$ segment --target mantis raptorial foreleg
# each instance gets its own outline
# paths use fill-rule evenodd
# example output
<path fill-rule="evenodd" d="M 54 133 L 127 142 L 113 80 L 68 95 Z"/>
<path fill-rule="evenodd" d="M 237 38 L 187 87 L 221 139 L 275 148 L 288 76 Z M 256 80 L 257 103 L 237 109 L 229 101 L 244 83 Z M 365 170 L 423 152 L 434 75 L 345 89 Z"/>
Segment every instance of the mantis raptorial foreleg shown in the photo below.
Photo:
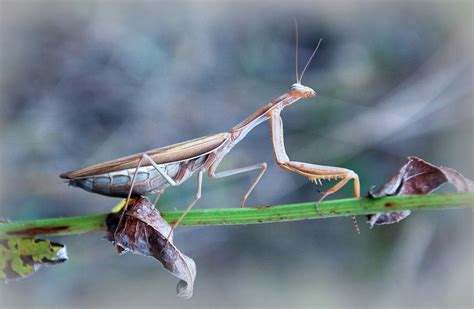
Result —
<path fill-rule="evenodd" d="M 216 173 L 215 170 L 220 162 L 216 162 L 209 171 L 209 177 L 216 179 L 230 176 L 251 171 L 253 170 L 260 169 L 260 171 L 255 179 L 243 197 L 240 206 L 241 208 L 245 207 L 245 203 L 250 194 L 258 183 L 265 172 L 267 168 L 267 163 L 263 162 L 264 163 L 255 164 L 250 166 L 229 170 Z"/>
<path fill-rule="evenodd" d="M 286 152 L 284 144 L 283 127 L 282 120 L 280 114 L 280 110 L 274 110 L 270 112 L 270 123 L 274 152 L 276 161 L 279 166 L 285 169 L 302 175 L 307 177 L 312 181 L 317 182 L 323 180 L 341 180 L 323 194 L 316 206 L 319 212 L 319 203 L 329 195 L 336 192 L 346 184 L 349 180 L 353 179 L 354 183 L 354 195 L 356 198 L 360 197 L 360 187 L 358 175 L 351 170 L 337 167 L 317 165 L 308 163 L 292 161 L 291 162 Z M 357 225 L 355 229 L 359 232 Z M 354 223 L 356 219 L 353 217 Z"/>

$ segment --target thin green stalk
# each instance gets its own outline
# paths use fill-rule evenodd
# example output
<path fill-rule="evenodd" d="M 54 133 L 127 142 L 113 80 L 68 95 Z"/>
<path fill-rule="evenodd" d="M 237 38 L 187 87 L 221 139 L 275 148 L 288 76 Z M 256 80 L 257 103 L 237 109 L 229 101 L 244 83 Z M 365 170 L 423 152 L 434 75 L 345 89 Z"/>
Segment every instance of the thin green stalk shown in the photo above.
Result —
<path fill-rule="evenodd" d="M 241 225 L 323 218 L 357 215 L 364 215 L 379 212 L 384 212 L 404 210 L 436 209 L 468 207 L 474 207 L 474 193 L 457 193 L 453 194 L 443 194 L 400 196 L 387 197 L 375 199 L 344 199 L 321 202 L 319 213 L 316 208 L 314 202 L 295 204 L 241 208 L 203 209 L 190 211 L 180 224 L 180 226 L 227 225 Z M 76 234 L 106 230 L 105 222 L 108 214 L 100 214 L 98 215 L 58 218 L 11 222 L 0 224 L 0 238 L 16 236 L 61 235 Z M 182 212 L 178 211 L 162 212 L 162 217 L 170 223 L 178 219 Z"/>

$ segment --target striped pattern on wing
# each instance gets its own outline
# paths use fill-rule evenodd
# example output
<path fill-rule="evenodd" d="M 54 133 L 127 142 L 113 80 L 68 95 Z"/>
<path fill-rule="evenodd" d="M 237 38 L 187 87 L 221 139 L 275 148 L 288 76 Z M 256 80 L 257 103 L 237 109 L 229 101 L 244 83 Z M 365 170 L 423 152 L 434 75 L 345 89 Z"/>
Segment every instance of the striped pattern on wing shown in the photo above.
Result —
<path fill-rule="evenodd" d="M 151 157 L 156 164 L 164 164 L 186 160 L 201 156 L 213 151 L 220 147 L 226 140 L 229 134 L 230 133 L 220 133 L 195 139 L 172 145 L 159 148 L 142 153 L 137 154 L 113 160 L 61 174 L 60 177 L 64 179 L 75 179 L 88 177 L 128 169 L 135 168 L 144 153 Z M 151 166 L 150 162 L 144 160 L 142 162 L 142 166 Z"/>

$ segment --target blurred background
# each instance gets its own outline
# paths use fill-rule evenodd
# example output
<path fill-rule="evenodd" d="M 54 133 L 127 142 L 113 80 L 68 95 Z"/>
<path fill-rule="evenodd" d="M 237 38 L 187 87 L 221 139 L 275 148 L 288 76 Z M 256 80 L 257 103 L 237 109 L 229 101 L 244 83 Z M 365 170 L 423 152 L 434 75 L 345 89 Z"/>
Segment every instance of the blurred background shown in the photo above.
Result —
<path fill-rule="evenodd" d="M 225 131 L 286 90 L 295 80 L 294 69 L 295 35 L 293 19 L 299 20 L 300 71 L 320 38 L 323 43 L 302 82 L 318 91 L 318 97 L 296 103 L 283 112 L 287 152 L 293 160 L 351 168 L 360 175 L 363 192 L 386 181 L 405 161 L 407 155 L 416 155 L 434 164 L 452 167 L 473 179 L 473 5 L 471 1 L 298 2 L 201 2 L 53 1 L 1 1 L 0 54 L 1 71 L 0 110 L 0 216 L 13 220 L 106 213 L 119 201 L 70 187 L 57 177 L 62 172 L 200 136 Z M 196 261 L 198 274 L 192 300 L 182 300 L 175 297 L 177 279 L 168 274 L 155 259 L 130 255 L 119 256 L 101 233 L 52 238 L 67 245 L 70 259 L 64 264 L 41 270 L 30 278 L 0 286 L 3 307 L 53 308 L 76 307 L 252 307 L 405 307 L 412 306 L 473 307 L 473 212 L 468 209 L 418 212 L 399 224 L 368 229 L 360 216 L 361 235 L 355 234 L 350 218 L 230 227 L 179 228 L 174 239 L 180 249 Z M 223 162 L 220 170 L 268 161 L 269 169 L 249 199 L 248 205 L 273 205 L 317 200 L 320 188 L 301 177 L 278 168 L 274 161 L 267 123 L 252 132 Z M 255 175 L 251 173 L 219 180 L 204 179 L 203 196 L 195 208 L 236 207 Z M 160 209 L 182 209 L 193 197 L 196 182 L 190 181 L 180 187 L 168 189 L 160 201 Z M 330 198 L 352 197 L 350 185 Z"/>

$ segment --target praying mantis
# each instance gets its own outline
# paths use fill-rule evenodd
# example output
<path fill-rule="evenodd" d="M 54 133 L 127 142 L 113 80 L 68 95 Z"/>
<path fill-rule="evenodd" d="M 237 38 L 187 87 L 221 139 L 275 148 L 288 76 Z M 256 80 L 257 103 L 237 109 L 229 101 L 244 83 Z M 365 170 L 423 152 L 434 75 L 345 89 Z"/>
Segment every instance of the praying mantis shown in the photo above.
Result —
<path fill-rule="evenodd" d="M 329 195 L 336 192 L 352 179 L 356 198 L 360 197 L 360 188 L 359 177 L 354 171 L 340 167 L 324 166 L 290 160 L 285 149 L 281 113 L 283 109 L 302 99 L 308 99 L 316 96 L 316 92 L 311 88 L 302 84 L 302 79 L 304 74 L 320 45 L 320 40 L 300 75 L 298 73 L 298 31 L 296 31 L 296 81 L 289 90 L 256 111 L 227 132 L 219 133 L 143 152 L 61 174 L 60 177 L 67 180 L 71 186 L 79 187 L 87 191 L 103 195 L 115 197 L 126 197 L 125 211 L 131 198 L 157 194 L 155 204 L 166 188 L 178 186 L 197 173 L 197 188 L 195 196 L 179 218 L 173 225 L 172 230 L 176 228 L 189 211 L 201 197 L 203 176 L 206 171 L 210 178 L 216 179 L 257 170 L 259 171 L 257 175 L 244 195 L 241 202 L 240 207 L 244 207 L 249 196 L 268 168 L 266 162 L 224 171 L 216 172 L 219 165 L 224 158 L 252 129 L 266 121 L 270 123 L 271 138 L 276 164 L 282 168 L 306 177 L 311 181 L 317 184 L 324 180 L 338 180 L 336 184 L 323 193 L 317 204 Z"/>

